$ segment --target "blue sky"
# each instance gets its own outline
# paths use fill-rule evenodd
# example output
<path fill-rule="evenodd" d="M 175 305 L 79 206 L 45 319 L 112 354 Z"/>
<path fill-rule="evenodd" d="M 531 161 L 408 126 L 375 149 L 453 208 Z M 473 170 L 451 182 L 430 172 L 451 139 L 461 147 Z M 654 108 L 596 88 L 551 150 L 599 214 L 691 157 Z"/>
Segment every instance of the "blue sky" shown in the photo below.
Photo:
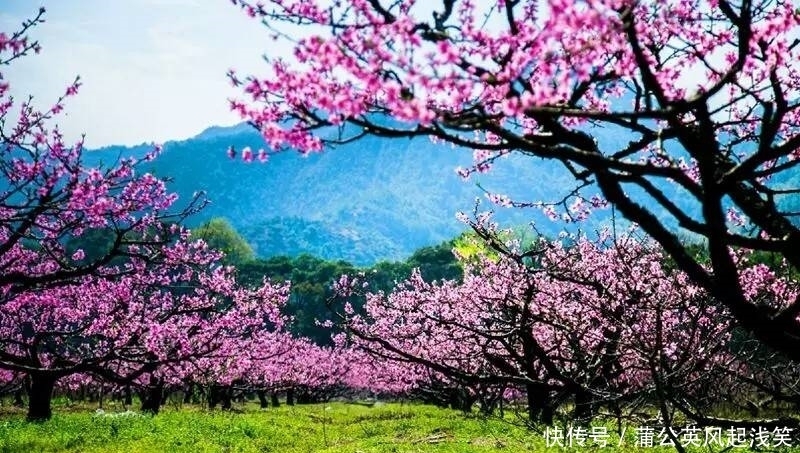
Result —
<path fill-rule="evenodd" d="M 250 18 L 228 0 L 0 0 L 0 31 L 13 32 L 24 19 L 33 17 L 40 6 L 46 6 L 46 22 L 30 33 L 43 47 L 43 52 L 17 61 L 9 68 L 0 68 L 12 85 L 12 93 L 18 98 L 33 94 L 39 106 L 49 106 L 78 74 L 83 82 L 79 96 L 70 100 L 58 122 L 68 139 L 75 140 L 85 133 L 88 147 L 116 144 L 129 145 L 192 137 L 210 125 L 232 125 L 241 120 L 228 109 L 227 98 L 238 97 L 240 91 L 231 87 L 225 74 L 229 68 L 235 68 L 241 74 L 267 74 L 267 68 L 260 55 L 269 50 L 271 56 L 292 54 L 285 42 L 273 41 L 268 30 L 257 20 Z M 677 83 L 695 85 L 704 78 L 692 70 L 685 72 Z M 429 17 L 431 4 L 420 2 L 423 17 Z"/>
<path fill-rule="evenodd" d="M 241 120 L 227 108 L 227 99 L 238 94 L 224 74 L 231 66 L 243 73 L 262 72 L 265 67 L 261 56 L 272 43 L 266 30 L 258 21 L 250 18 L 226 0 L 0 0 L 0 31 L 16 31 L 23 19 L 33 17 L 40 6 L 47 8 L 46 21 L 30 34 L 42 44 L 43 52 L 17 61 L 1 71 L 12 85 L 12 93 L 18 98 L 33 93 L 38 106 L 50 105 L 77 75 L 81 76 L 83 85 L 78 96 L 70 100 L 58 122 L 68 139 L 75 140 L 85 131 L 87 146 L 94 147 L 111 144 L 135 144 L 187 138 L 212 125 L 230 125 Z"/>

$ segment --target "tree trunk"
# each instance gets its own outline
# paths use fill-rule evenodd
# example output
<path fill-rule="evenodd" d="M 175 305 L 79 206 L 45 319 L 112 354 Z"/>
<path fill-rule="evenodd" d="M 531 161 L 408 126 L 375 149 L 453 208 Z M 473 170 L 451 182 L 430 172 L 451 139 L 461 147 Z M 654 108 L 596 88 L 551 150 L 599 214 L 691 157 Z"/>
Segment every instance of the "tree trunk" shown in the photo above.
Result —
<path fill-rule="evenodd" d="M 205 391 L 204 391 L 203 387 L 199 386 L 194 386 L 192 393 L 191 399 L 191 403 L 194 404 L 202 404 L 202 400 L 206 395 Z"/>
<path fill-rule="evenodd" d="M 553 424 L 554 411 L 550 402 L 549 395 L 549 391 L 546 386 L 528 384 L 526 387 L 529 419 L 531 423 L 541 423 L 550 426 Z"/>
<path fill-rule="evenodd" d="M 310 404 L 311 400 L 310 395 L 307 388 L 303 387 L 301 387 L 297 394 L 296 398 L 297 404 Z"/>
<path fill-rule="evenodd" d="M 279 407 L 280 405 L 277 392 L 272 392 L 270 393 L 271 405 L 274 407 Z"/>
<path fill-rule="evenodd" d="M 126 408 L 132 405 L 132 393 L 131 388 L 129 385 L 124 387 L 123 394 L 123 403 L 125 407 Z"/>
<path fill-rule="evenodd" d="M 148 414 L 157 415 L 160 409 L 163 397 L 163 393 L 164 388 L 163 384 L 160 383 L 146 388 L 142 393 L 142 400 L 141 411 Z"/>
<path fill-rule="evenodd" d="M 207 401 L 209 410 L 210 409 L 214 409 L 218 403 L 217 399 L 217 395 L 213 388 L 209 390 L 208 395 L 208 399 Z"/>
<path fill-rule="evenodd" d="M 16 407 L 21 408 L 25 407 L 25 403 L 23 398 L 23 394 L 24 392 L 22 388 L 18 388 L 14 393 L 14 400 L 13 405 Z"/>
<path fill-rule="evenodd" d="M 29 401 L 27 419 L 29 421 L 44 421 L 50 419 L 52 415 L 51 403 L 53 391 L 57 378 L 48 375 L 36 374 L 30 375 L 31 380 L 31 384 L 29 392 Z"/>
<path fill-rule="evenodd" d="M 295 400 L 294 396 L 295 396 L 294 392 L 294 388 L 291 388 L 287 389 L 287 397 L 286 404 L 290 406 L 294 406 L 295 404 Z"/>
<path fill-rule="evenodd" d="M 262 409 L 270 407 L 268 401 L 266 397 L 266 392 L 263 390 L 257 390 L 256 393 L 260 403 L 260 406 Z"/>
<path fill-rule="evenodd" d="M 477 401 L 478 400 L 477 396 L 475 396 L 465 392 L 463 405 L 462 407 L 462 411 L 466 413 L 471 413 L 473 407 Z"/>
<path fill-rule="evenodd" d="M 549 403 L 542 408 L 541 415 L 541 423 L 548 426 L 552 426 L 554 422 L 554 408 Z"/>
<path fill-rule="evenodd" d="M 583 391 L 579 391 L 575 396 L 575 404 L 573 414 L 574 420 L 581 424 L 589 424 L 594 417 L 595 410 L 595 406 L 592 401 L 591 395 Z"/>
<path fill-rule="evenodd" d="M 208 409 L 214 409 L 218 403 L 220 398 L 219 397 L 219 391 L 217 385 L 211 385 L 208 390 Z"/>
<path fill-rule="evenodd" d="M 232 386 L 212 385 L 209 391 L 209 395 L 208 400 L 210 409 L 215 408 L 217 404 L 220 404 L 221 409 L 228 410 L 232 407 Z"/>
<path fill-rule="evenodd" d="M 233 394 L 232 396 L 233 391 L 231 386 L 226 386 L 221 389 L 221 409 L 226 410 L 231 410 L 232 405 Z"/>
<path fill-rule="evenodd" d="M 458 410 L 460 405 L 459 395 L 456 389 L 448 389 L 447 392 L 448 407 L 453 410 Z"/>

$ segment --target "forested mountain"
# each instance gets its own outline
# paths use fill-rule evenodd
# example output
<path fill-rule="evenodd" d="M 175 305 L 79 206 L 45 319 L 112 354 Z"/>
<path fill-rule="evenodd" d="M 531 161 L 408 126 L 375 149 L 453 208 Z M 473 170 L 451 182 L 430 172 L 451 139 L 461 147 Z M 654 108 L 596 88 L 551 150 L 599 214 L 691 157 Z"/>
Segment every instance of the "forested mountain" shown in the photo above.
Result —
<path fill-rule="evenodd" d="M 466 182 L 456 174 L 455 168 L 470 166 L 472 153 L 431 143 L 425 139 L 393 140 L 370 137 L 305 157 L 291 151 L 272 156 L 267 163 L 245 163 L 240 159 L 232 160 L 225 155 L 229 144 L 240 150 L 247 145 L 256 150 L 263 145 L 260 136 L 246 124 L 232 127 L 212 127 L 191 139 L 166 143 L 162 154 L 149 167 L 158 176 L 172 178 L 171 188 L 186 202 L 196 191 L 205 191 L 212 203 L 201 213 L 189 220 L 192 227 L 215 217 L 225 217 L 249 242 L 258 256 L 311 254 L 328 259 L 343 259 L 358 265 L 367 265 L 382 259 L 404 259 L 421 246 L 438 243 L 453 237 L 465 228 L 455 217 L 457 211 L 472 212 L 476 196 L 482 199 L 481 210 L 494 208 L 503 224 L 526 224 L 534 220 L 537 228 L 545 234 L 556 234 L 565 225 L 550 221 L 538 210 L 495 207 L 484 196 L 483 188 L 518 197 L 523 200 L 549 200 L 575 181 L 558 163 L 517 156 L 500 159 L 490 173 L 474 175 Z M 108 147 L 87 152 L 87 163 L 111 162 L 121 156 L 142 155 L 152 147 L 142 145 L 134 147 Z M 610 213 L 604 210 L 595 221 L 607 220 Z"/>

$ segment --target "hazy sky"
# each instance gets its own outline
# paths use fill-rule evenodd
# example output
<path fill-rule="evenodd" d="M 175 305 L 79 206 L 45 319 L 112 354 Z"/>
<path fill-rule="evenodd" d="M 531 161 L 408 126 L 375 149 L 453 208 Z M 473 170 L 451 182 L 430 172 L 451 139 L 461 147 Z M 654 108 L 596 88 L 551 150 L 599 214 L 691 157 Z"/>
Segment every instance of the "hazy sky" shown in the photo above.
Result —
<path fill-rule="evenodd" d="M 212 125 L 230 125 L 241 120 L 227 108 L 227 99 L 240 93 L 231 87 L 225 73 L 231 67 L 243 73 L 264 72 L 265 65 L 260 57 L 273 43 L 262 25 L 225 0 L 0 0 L 0 31 L 11 32 L 17 30 L 23 19 L 33 17 L 40 6 L 46 6 L 46 21 L 30 34 L 42 44 L 42 54 L 29 56 L 2 70 L 16 97 L 33 94 L 38 105 L 51 104 L 77 75 L 81 76 L 83 85 L 78 96 L 70 100 L 58 122 L 68 139 L 76 139 L 85 131 L 87 144 L 91 147 L 113 144 L 134 144 L 187 138 Z"/>
<path fill-rule="evenodd" d="M 0 31 L 11 32 L 17 30 L 24 19 L 33 17 L 40 6 L 46 6 L 46 22 L 30 33 L 43 47 L 42 53 L 17 60 L 9 68 L 0 68 L 12 85 L 12 93 L 18 97 L 33 94 L 40 106 L 51 104 L 78 74 L 83 82 L 79 96 L 70 100 L 58 122 L 68 139 L 75 140 L 85 131 L 87 146 L 94 147 L 111 144 L 135 144 L 188 138 L 213 125 L 231 125 L 241 120 L 228 109 L 228 97 L 238 97 L 240 91 L 231 87 L 225 74 L 230 67 L 242 74 L 267 74 L 266 65 L 261 58 L 262 53 L 290 54 L 291 50 L 270 39 L 270 34 L 258 20 L 253 19 L 226 0 L 0 0 Z M 690 86 L 702 81 L 699 73 L 687 70 L 677 82 Z M 432 3 L 421 2 L 419 8 L 431 7 Z M 430 16 L 430 11 L 424 11 L 425 18 Z"/>

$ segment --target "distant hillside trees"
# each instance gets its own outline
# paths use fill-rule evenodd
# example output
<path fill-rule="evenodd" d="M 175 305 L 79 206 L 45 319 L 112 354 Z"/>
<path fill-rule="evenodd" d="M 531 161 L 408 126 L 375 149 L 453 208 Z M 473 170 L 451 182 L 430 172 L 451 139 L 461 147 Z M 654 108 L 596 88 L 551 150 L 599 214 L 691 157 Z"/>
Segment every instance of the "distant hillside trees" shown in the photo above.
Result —
<path fill-rule="evenodd" d="M 291 294 L 285 308 L 287 314 L 293 317 L 295 321 L 291 327 L 296 334 L 306 337 L 321 345 L 330 345 L 332 332 L 329 328 L 320 326 L 318 322 L 329 318 L 331 313 L 327 304 L 333 295 L 332 284 L 341 276 L 362 272 L 371 289 L 387 291 L 392 290 L 397 282 L 407 279 L 414 269 L 418 269 L 425 281 L 461 279 L 463 269 L 453 252 L 454 240 L 446 241 L 433 246 L 427 246 L 417 250 L 406 261 L 382 261 L 368 267 L 358 267 L 344 260 L 328 260 L 308 254 L 293 256 L 256 257 L 252 249 L 243 237 L 223 218 L 215 218 L 191 232 L 193 239 L 202 239 L 212 247 L 225 253 L 224 262 L 236 266 L 237 280 L 246 286 L 257 287 L 266 278 L 274 283 L 291 282 Z"/>
<path fill-rule="evenodd" d="M 191 239 L 202 239 L 213 249 L 223 252 L 223 262 L 236 265 L 250 261 L 254 259 L 255 255 L 253 250 L 249 243 L 236 231 L 226 219 L 222 218 L 214 218 L 198 227 L 191 230 Z"/>

